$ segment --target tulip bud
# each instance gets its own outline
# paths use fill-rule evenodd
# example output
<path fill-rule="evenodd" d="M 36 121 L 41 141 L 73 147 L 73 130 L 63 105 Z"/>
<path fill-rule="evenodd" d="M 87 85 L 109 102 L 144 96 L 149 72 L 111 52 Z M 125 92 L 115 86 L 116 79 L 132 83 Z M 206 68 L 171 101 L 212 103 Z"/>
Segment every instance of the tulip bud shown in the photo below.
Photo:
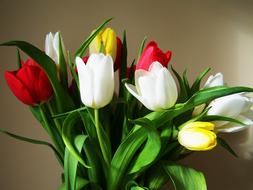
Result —
<path fill-rule="evenodd" d="M 218 86 L 222 86 L 224 85 L 223 74 L 221 73 L 216 73 L 218 74 L 214 75 L 209 76 L 209 77 L 206 82 L 203 88 L 208 88 Z M 203 112 L 203 111 L 206 106 L 206 104 L 203 104 L 196 106 L 193 111 L 192 115 L 195 116 L 196 116 Z"/>
<path fill-rule="evenodd" d="M 116 34 L 111 28 L 107 28 L 103 30 L 99 32 L 99 33 L 93 40 L 90 44 L 89 47 L 89 52 L 90 54 L 97 53 L 104 53 L 105 55 L 109 55 L 112 57 L 113 61 L 115 61 L 117 52 L 117 43 Z"/>
<path fill-rule="evenodd" d="M 25 104 L 32 106 L 34 106 L 48 100 L 51 97 L 53 93 L 52 87 L 45 72 L 42 69 L 36 62 L 30 59 L 29 59 L 24 63 L 23 63 L 21 68 L 19 70 L 15 71 L 6 71 L 5 74 L 5 79 L 8 85 L 15 96 L 21 101 Z"/>
<path fill-rule="evenodd" d="M 147 71 L 140 69 L 135 71 L 135 82 L 136 86 L 126 83 L 125 85 L 128 91 L 140 101 L 146 107 L 151 110 L 155 111 L 159 111 L 173 107 L 176 102 L 178 94 L 176 84 L 173 78 L 168 69 L 164 67 L 158 62 L 153 62 Z"/>
<path fill-rule="evenodd" d="M 169 60 L 170 61 L 172 53 L 171 51 L 166 51 L 168 52 L 164 53 L 159 48 L 156 42 L 152 41 L 146 46 L 146 47 L 143 51 L 138 62 L 136 66 L 136 70 L 137 69 L 149 70 L 150 65 L 154 62 L 157 61 L 165 67 L 167 68 L 168 64 Z"/>
<path fill-rule="evenodd" d="M 61 40 L 62 51 L 64 55 L 66 61 L 66 53 L 63 41 L 61 36 L 59 32 L 57 32 L 54 34 L 50 32 L 46 35 L 45 44 L 45 52 L 49 57 L 53 59 L 56 64 L 59 64 L 60 60 L 60 45 L 59 40 Z"/>
<path fill-rule="evenodd" d="M 114 89 L 114 80 L 113 61 L 111 56 L 106 56 L 101 53 L 99 54 L 91 54 L 86 64 L 83 61 L 80 57 L 76 57 L 76 62 L 79 80 L 80 89 L 81 97 L 82 102 L 87 106 L 97 109 L 106 106 L 112 100 Z"/>
<path fill-rule="evenodd" d="M 208 110 L 207 115 L 218 115 L 233 118 L 238 120 L 249 126 L 253 124 L 252 117 L 252 112 L 251 108 L 253 104 L 253 99 L 249 97 L 248 98 L 245 94 L 241 93 L 242 94 L 234 94 L 222 97 L 219 98 L 212 101 L 209 105 L 210 109 Z M 219 132 L 236 132 L 245 129 L 246 127 L 245 125 L 241 125 L 237 123 L 233 123 L 225 121 L 217 121 L 216 124 L 216 130 Z"/>
<path fill-rule="evenodd" d="M 209 76 L 209 77 L 206 82 L 204 86 L 204 88 L 208 88 L 218 86 L 222 86 L 224 85 L 223 74 L 221 73 L 216 73 L 218 74 L 214 75 Z"/>
<path fill-rule="evenodd" d="M 217 145 L 216 135 L 213 131 L 214 129 L 214 124 L 213 124 L 209 122 L 192 122 L 187 124 L 179 131 L 178 136 L 178 140 L 181 145 L 190 150 L 195 151 L 204 151 L 209 150 L 213 148 Z"/>

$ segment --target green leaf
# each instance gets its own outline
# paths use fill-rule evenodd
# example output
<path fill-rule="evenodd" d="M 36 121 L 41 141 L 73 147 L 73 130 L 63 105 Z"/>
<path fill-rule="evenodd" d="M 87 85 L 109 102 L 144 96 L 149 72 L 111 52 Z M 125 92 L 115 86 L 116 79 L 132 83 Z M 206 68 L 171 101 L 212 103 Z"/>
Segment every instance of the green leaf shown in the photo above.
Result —
<path fill-rule="evenodd" d="M 56 98 L 58 108 L 60 112 L 67 111 L 73 109 L 74 104 L 71 98 L 65 89 L 63 89 L 58 80 L 57 75 L 57 71 L 56 66 L 53 60 L 42 51 L 36 47 L 29 43 L 24 41 L 11 41 L 0 44 L 0 46 L 15 46 L 19 48 L 23 51 L 40 65 L 45 71 L 52 85 Z"/>
<path fill-rule="evenodd" d="M 171 64 L 171 68 L 178 81 L 179 86 L 180 90 L 179 96 L 177 102 L 181 103 L 182 102 L 186 101 L 188 99 L 187 90 L 186 86 L 185 85 L 184 81 L 180 75 L 178 73 L 173 67 Z"/>
<path fill-rule="evenodd" d="M 144 39 L 143 39 L 139 49 L 137 60 L 136 64 L 137 63 L 138 63 L 139 60 L 143 51 L 147 38 L 145 35 Z"/>
<path fill-rule="evenodd" d="M 74 112 L 70 114 L 69 114 L 64 121 L 62 131 L 62 137 L 64 142 L 66 146 L 70 152 L 84 167 L 89 168 L 91 167 L 87 165 L 80 154 L 79 153 L 76 146 L 75 147 L 74 142 L 75 136 L 76 136 L 74 132 L 75 128 L 75 125 L 77 121 L 80 121 L 80 116 L 78 112 Z"/>
<path fill-rule="evenodd" d="M 141 170 L 145 167 L 149 165 L 155 160 L 159 153 L 161 148 L 161 141 L 157 131 L 156 131 L 152 125 L 151 121 L 145 118 L 140 118 L 142 119 L 135 120 L 134 123 L 138 125 L 143 126 L 148 133 L 148 136 L 147 141 L 142 150 L 135 158 L 132 163 L 133 163 L 131 167 L 130 165 L 129 171 L 129 174 L 135 173 Z"/>
<path fill-rule="evenodd" d="M 22 66 L 22 62 L 19 50 L 17 47 L 17 58 L 18 64 L 18 68 L 21 68 Z"/>
<path fill-rule="evenodd" d="M 74 190 L 80 190 L 84 188 L 85 187 L 91 183 L 87 180 L 79 177 L 77 177 L 76 182 L 76 189 Z M 59 190 L 69 190 L 64 182 L 58 189 Z"/>
<path fill-rule="evenodd" d="M 77 85 L 77 86 L 79 90 L 79 82 L 77 74 L 75 71 L 73 64 L 71 60 L 71 56 L 69 50 L 68 52 L 68 63 L 72 76 L 74 79 Z"/>
<path fill-rule="evenodd" d="M 150 190 L 156 190 L 160 189 L 165 185 L 168 180 L 169 182 L 169 177 L 165 171 L 164 171 L 163 167 L 163 163 L 164 162 L 160 161 L 154 165 L 148 170 L 147 169 L 146 176 L 147 176 L 145 182 L 145 183 Z"/>
<path fill-rule="evenodd" d="M 66 88 L 68 88 L 68 77 L 67 70 L 66 55 L 65 57 L 66 52 L 62 39 L 60 32 L 59 33 L 59 40 L 58 38 L 59 42 L 59 66 L 60 80 L 62 85 Z"/>
<path fill-rule="evenodd" d="M 209 68 L 208 68 L 204 70 L 196 79 L 193 84 L 191 88 L 191 94 L 193 94 L 197 92 L 198 90 L 199 92 L 201 82 L 202 80 L 211 69 Z"/>
<path fill-rule="evenodd" d="M 171 120 L 177 116 L 187 111 L 192 109 L 196 106 L 205 103 L 209 102 L 217 98 L 228 95 L 243 92 L 253 92 L 253 88 L 245 87 L 233 87 L 219 86 L 217 87 L 213 87 L 201 90 L 193 95 L 188 101 L 182 104 L 175 105 L 175 107 L 171 108 L 170 109 L 163 112 L 153 112 L 145 116 L 145 117 L 154 122 L 156 128 L 162 125 Z"/>
<path fill-rule="evenodd" d="M 13 133 L 7 131 L 0 128 L 0 132 L 9 136 L 18 140 L 34 144 L 43 145 L 44 145 L 52 149 L 61 165 L 63 166 L 63 161 L 60 154 L 59 153 L 52 144 L 51 144 L 47 142 L 35 139 L 28 138 L 23 136 L 17 135 Z"/>
<path fill-rule="evenodd" d="M 67 186 L 67 189 L 74 190 L 76 190 L 76 183 L 77 171 L 78 161 L 75 156 L 74 157 L 68 149 L 66 149 L 65 152 L 64 168 L 65 182 Z M 74 143 L 76 148 L 79 153 L 80 154 L 83 147 L 84 143 L 88 136 L 84 135 L 79 135 L 74 138 Z"/>
<path fill-rule="evenodd" d="M 217 115 L 207 115 L 205 116 L 200 120 L 205 121 L 227 121 L 239 124 L 244 126 L 248 126 L 246 124 L 236 119 L 228 117 Z"/>
<path fill-rule="evenodd" d="M 84 54 L 89 45 L 92 41 L 103 28 L 106 24 L 112 20 L 112 18 L 110 18 L 106 20 L 96 29 L 95 30 L 81 45 L 77 51 L 76 50 L 75 57 L 78 57 L 76 56 L 81 57 L 84 55 Z"/>
<path fill-rule="evenodd" d="M 202 172 L 200 172 L 188 167 L 176 164 L 177 163 L 167 162 L 168 163 L 164 164 L 164 169 L 166 173 L 170 176 L 170 178 L 172 181 L 175 188 L 175 190 L 207 190 L 207 188 L 205 178 Z"/>
<path fill-rule="evenodd" d="M 133 157 L 139 148 L 140 148 L 147 138 L 147 134 L 145 129 L 141 129 L 143 130 L 138 130 L 129 134 L 120 145 L 114 155 L 111 162 L 111 165 L 109 173 L 108 185 L 108 189 L 113 190 L 118 190 L 122 180 L 125 175 L 129 165 Z"/>
<path fill-rule="evenodd" d="M 237 158 L 238 158 L 238 155 L 236 153 L 225 140 L 219 137 L 217 139 L 218 144 L 220 145 L 234 156 Z"/>

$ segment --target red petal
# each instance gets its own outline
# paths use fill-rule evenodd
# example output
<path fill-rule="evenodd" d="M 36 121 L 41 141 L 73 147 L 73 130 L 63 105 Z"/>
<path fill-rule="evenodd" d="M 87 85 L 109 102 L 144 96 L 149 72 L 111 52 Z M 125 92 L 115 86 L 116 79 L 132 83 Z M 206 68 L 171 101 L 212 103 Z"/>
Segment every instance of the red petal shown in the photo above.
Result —
<path fill-rule="evenodd" d="M 122 43 L 120 38 L 119 37 L 115 38 L 117 39 L 117 52 L 115 61 L 114 66 L 114 71 L 115 71 L 120 68 L 121 61 L 122 47 Z"/>
<path fill-rule="evenodd" d="M 36 82 L 36 92 L 37 96 L 40 101 L 45 101 L 49 99 L 52 95 L 53 94 L 53 90 L 50 82 L 48 79 L 47 75 L 46 74 L 43 70 L 40 70 L 40 72 Z"/>
<path fill-rule="evenodd" d="M 9 87 L 15 96 L 21 101 L 25 104 L 30 105 L 32 106 L 36 104 L 36 103 L 30 94 L 28 90 L 22 83 L 22 82 L 17 79 L 15 75 L 15 72 L 11 72 L 7 71 L 4 73 L 5 79 Z"/>

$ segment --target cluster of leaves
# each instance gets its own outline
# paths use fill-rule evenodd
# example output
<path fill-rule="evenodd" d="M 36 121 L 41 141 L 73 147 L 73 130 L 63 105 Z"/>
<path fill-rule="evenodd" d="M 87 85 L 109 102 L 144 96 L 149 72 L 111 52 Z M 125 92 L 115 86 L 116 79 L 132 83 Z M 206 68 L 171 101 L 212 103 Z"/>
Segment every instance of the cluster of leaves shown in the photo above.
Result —
<path fill-rule="evenodd" d="M 175 162 L 191 153 L 178 144 L 177 138 L 178 126 L 190 120 L 226 120 L 234 122 L 239 122 L 229 118 L 216 116 L 210 117 L 206 116 L 204 111 L 199 117 L 191 118 L 194 107 L 211 101 L 219 97 L 240 92 L 253 92 L 253 88 L 241 87 L 214 87 L 206 89 L 200 89 L 200 82 L 210 69 L 207 69 L 197 77 L 194 83 L 190 86 L 185 71 L 182 77 L 172 68 L 174 74 L 178 81 L 180 93 L 176 106 L 161 112 L 151 112 L 144 107 L 132 96 L 128 93 L 123 84 L 126 80 L 134 81 L 132 73 L 127 80 L 127 55 L 126 33 L 124 33 L 120 73 L 120 79 L 121 83 L 119 93 L 109 105 L 100 110 L 100 126 L 103 144 L 105 148 L 107 160 L 104 160 L 100 149 L 96 132 L 93 109 L 82 106 L 80 101 L 77 75 L 74 70 L 74 65 L 71 60 L 70 54 L 68 54 L 68 65 L 72 74 L 74 87 L 74 91 L 70 92 L 67 85 L 66 64 L 62 55 L 60 70 L 63 80 L 59 81 L 56 74 L 57 70 L 54 61 L 38 48 L 24 41 L 11 41 L 0 45 L 3 46 L 15 46 L 24 52 L 38 63 L 46 72 L 54 90 L 54 96 L 48 103 L 35 107 L 31 107 L 32 112 L 48 133 L 52 139 L 53 144 L 46 142 L 19 136 L 3 130 L 1 132 L 23 141 L 49 146 L 54 152 L 64 170 L 64 178 L 60 190 L 102 189 L 115 190 L 122 189 L 136 190 L 147 189 L 154 190 L 159 189 L 170 180 L 177 190 L 189 190 L 194 189 L 203 190 L 207 189 L 204 176 L 201 172 L 179 164 Z M 84 41 L 74 56 L 84 56 L 90 43 L 98 33 L 111 19 L 103 23 Z M 231 152 L 235 154 L 229 146 L 221 138 L 220 143 Z M 140 48 L 141 53 L 145 43 L 145 39 Z"/>

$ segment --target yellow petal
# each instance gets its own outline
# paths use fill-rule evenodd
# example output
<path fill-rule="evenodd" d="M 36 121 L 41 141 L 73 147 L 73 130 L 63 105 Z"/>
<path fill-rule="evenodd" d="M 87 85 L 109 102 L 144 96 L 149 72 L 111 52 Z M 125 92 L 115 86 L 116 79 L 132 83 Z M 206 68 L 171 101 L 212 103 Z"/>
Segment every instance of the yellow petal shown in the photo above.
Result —
<path fill-rule="evenodd" d="M 183 129 L 179 132 L 178 136 L 178 140 L 181 145 L 190 150 L 197 151 L 204 151 L 209 150 L 213 148 L 217 145 L 216 135 L 214 132 L 201 128 L 186 128 L 188 129 Z"/>
<path fill-rule="evenodd" d="M 183 129 L 194 128 L 202 128 L 208 130 L 214 130 L 215 125 L 214 124 L 210 122 L 206 122 L 196 121 L 197 122 L 193 122 L 186 124 L 183 128 Z"/>

